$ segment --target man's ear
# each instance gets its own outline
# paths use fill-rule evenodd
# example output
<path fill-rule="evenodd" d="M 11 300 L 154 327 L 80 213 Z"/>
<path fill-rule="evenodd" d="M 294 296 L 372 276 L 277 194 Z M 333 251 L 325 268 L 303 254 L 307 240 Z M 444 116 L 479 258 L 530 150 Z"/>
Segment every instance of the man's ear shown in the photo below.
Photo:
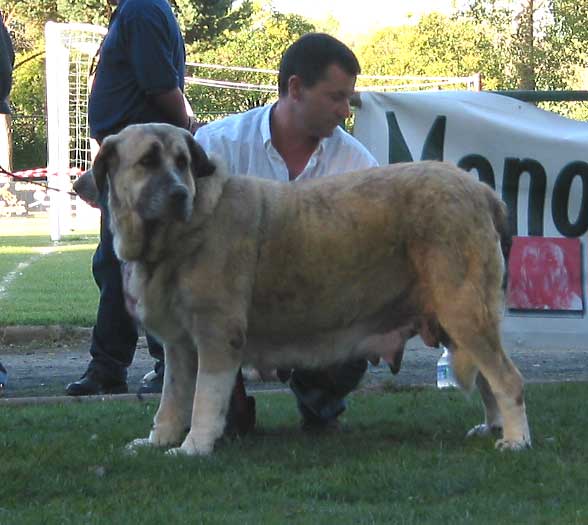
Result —
<path fill-rule="evenodd" d="M 216 169 L 216 166 L 210 160 L 201 146 L 197 142 L 191 134 L 185 138 L 186 140 L 190 151 L 191 161 L 191 169 L 193 178 L 195 179 L 212 175 Z"/>
<path fill-rule="evenodd" d="M 301 78 L 297 75 L 291 75 L 288 80 L 288 95 L 295 100 L 299 100 L 301 97 L 302 89 L 304 86 Z"/>
<path fill-rule="evenodd" d="M 115 135 L 110 135 L 104 140 L 95 158 L 92 170 L 96 186 L 100 195 L 103 191 L 106 183 L 106 179 L 108 172 L 114 168 L 113 164 L 117 160 L 118 156 L 116 145 L 118 141 L 118 137 Z"/>

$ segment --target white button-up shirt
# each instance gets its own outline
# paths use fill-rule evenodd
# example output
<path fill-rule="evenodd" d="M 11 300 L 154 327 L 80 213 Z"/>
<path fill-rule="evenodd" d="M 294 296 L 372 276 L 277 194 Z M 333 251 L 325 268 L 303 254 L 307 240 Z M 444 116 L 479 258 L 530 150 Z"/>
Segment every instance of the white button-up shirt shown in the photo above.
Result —
<path fill-rule="evenodd" d="M 267 105 L 208 124 L 198 129 L 194 137 L 208 154 L 214 154 L 223 159 L 230 173 L 253 176 L 281 181 L 289 181 L 289 172 L 284 160 L 272 144 L 270 129 L 270 114 L 272 105 Z M 298 176 L 296 180 L 333 175 L 378 166 L 377 161 L 359 141 L 338 126 L 331 136 L 321 139 L 303 171 Z"/>

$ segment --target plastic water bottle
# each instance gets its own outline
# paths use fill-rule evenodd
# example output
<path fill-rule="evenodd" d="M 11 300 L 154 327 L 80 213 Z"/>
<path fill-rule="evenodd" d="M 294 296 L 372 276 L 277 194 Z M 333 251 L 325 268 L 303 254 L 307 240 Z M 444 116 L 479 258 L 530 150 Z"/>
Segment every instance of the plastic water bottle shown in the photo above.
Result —
<path fill-rule="evenodd" d="M 454 377 L 452 368 L 451 363 L 451 358 L 450 354 L 448 350 L 445 346 L 442 346 L 443 352 L 439 359 L 437 363 L 437 387 L 440 389 L 454 387 L 458 387 Z"/>

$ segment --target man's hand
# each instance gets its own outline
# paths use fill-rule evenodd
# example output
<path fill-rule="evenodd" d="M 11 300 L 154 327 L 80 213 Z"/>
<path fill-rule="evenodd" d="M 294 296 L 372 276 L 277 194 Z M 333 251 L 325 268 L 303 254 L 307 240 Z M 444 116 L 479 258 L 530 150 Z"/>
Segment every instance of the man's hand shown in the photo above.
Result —
<path fill-rule="evenodd" d="M 201 127 L 205 125 L 207 123 L 197 121 L 195 117 L 193 116 L 189 116 L 188 119 L 188 124 L 187 128 L 190 133 L 194 135 L 197 130 Z"/>

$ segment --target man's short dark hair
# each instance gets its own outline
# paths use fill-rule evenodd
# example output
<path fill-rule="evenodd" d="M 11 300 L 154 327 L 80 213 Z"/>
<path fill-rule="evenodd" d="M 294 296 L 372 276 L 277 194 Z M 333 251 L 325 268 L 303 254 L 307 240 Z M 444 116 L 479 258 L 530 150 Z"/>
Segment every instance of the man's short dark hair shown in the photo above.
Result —
<path fill-rule="evenodd" d="M 286 95 L 288 91 L 288 80 L 293 74 L 300 77 L 305 87 L 311 87 L 321 80 L 330 65 L 335 64 L 342 68 L 345 72 L 352 76 L 357 76 L 360 72 L 360 65 L 353 51 L 343 43 L 330 35 L 322 33 L 309 33 L 302 36 L 287 49 L 283 55 L 280 65 L 278 78 L 279 96 Z"/>

